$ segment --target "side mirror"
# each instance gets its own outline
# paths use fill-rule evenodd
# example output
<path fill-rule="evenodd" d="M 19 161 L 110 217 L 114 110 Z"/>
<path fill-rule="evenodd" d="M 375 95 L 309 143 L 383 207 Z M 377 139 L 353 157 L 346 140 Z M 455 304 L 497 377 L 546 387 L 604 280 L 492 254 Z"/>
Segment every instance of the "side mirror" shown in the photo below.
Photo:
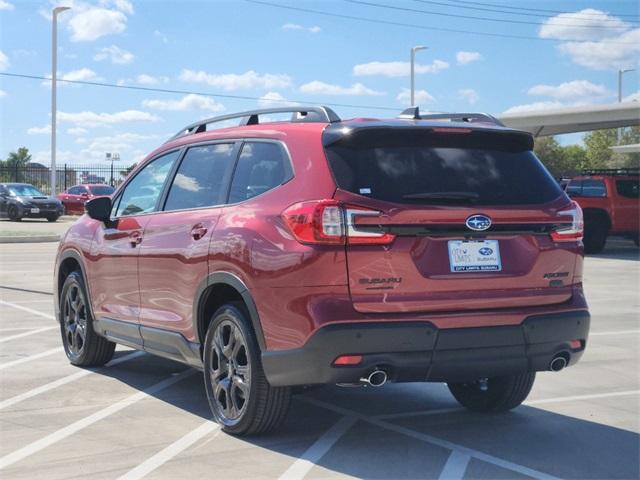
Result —
<path fill-rule="evenodd" d="M 90 195 L 86 192 L 82 192 L 80 196 L 84 198 L 88 198 L 89 196 Z"/>
<path fill-rule="evenodd" d="M 112 208 L 112 205 L 110 197 L 99 197 L 92 199 L 85 203 L 85 208 L 89 216 L 93 219 L 101 221 L 105 223 L 109 221 Z"/>

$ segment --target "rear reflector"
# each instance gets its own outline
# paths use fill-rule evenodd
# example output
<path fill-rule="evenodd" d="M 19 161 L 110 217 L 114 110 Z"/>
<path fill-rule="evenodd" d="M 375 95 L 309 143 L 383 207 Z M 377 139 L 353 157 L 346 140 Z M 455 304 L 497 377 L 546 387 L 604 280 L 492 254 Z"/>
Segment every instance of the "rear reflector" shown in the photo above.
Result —
<path fill-rule="evenodd" d="M 332 365 L 339 366 L 348 366 L 357 365 L 361 363 L 363 356 L 361 355 L 343 355 L 336 358 Z"/>
<path fill-rule="evenodd" d="M 569 342 L 570 348 L 573 350 L 577 350 L 582 348 L 582 341 L 580 340 L 573 340 Z"/>

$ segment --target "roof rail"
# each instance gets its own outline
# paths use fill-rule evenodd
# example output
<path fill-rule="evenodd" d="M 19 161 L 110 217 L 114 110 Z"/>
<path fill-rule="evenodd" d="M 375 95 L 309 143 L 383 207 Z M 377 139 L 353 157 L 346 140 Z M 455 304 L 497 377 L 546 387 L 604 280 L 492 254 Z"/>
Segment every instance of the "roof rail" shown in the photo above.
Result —
<path fill-rule="evenodd" d="M 214 117 L 196 122 L 189 125 L 180 130 L 177 134 L 170 138 L 168 142 L 183 136 L 205 132 L 207 125 L 234 119 L 241 119 L 238 126 L 255 125 L 259 124 L 259 116 L 278 113 L 292 113 L 291 122 L 311 122 L 330 123 L 339 122 L 341 119 L 333 110 L 325 106 L 289 106 L 281 107 L 253 110 Z"/>
<path fill-rule="evenodd" d="M 640 168 L 608 168 L 604 169 L 585 169 L 581 171 L 581 175 L 608 175 L 613 176 L 640 175 Z"/>
<path fill-rule="evenodd" d="M 490 123 L 504 127 L 504 124 L 498 119 L 491 115 L 483 113 L 438 113 L 421 115 L 418 106 L 405 109 L 399 116 L 398 118 L 420 120 L 437 120 L 463 122 L 471 123 L 482 122 Z"/>

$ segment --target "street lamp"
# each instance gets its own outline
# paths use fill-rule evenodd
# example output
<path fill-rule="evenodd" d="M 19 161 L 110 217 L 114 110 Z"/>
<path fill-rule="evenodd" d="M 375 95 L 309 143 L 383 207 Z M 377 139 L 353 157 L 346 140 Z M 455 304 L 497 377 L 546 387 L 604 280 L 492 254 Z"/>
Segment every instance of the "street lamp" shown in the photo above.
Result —
<path fill-rule="evenodd" d="M 410 63 L 410 70 L 411 68 L 410 74 L 411 78 L 410 83 L 411 81 L 410 94 L 410 106 L 415 106 L 415 55 L 417 51 L 421 50 L 425 50 L 429 47 L 421 46 L 415 46 L 411 48 Z"/>
<path fill-rule="evenodd" d="M 619 69 L 618 72 L 618 102 L 621 103 L 622 101 L 622 82 L 624 73 L 635 71 L 635 69 Z M 617 136 L 617 141 L 618 145 L 620 144 L 621 140 L 622 133 L 622 129 L 618 127 Z"/>
<path fill-rule="evenodd" d="M 119 161 L 120 157 L 119 153 L 107 153 L 105 154 L 106 160 L 111 161 L 111 175 L 110 184 L 113 188 L 115 186 L 114 183 L 114 174 L 113 165 L 114 161 Z"/>
<path fill-rule="evenodd" d="M 67 7 L 61 6 L 53 9 L 52 14 L 52 58 L 51 89 L 52 93 L 51 100 L 51 176 L 51 195 L 56 196 L 56 138 L 57 116 L 57 43 L 57 20 L 58 14 L 72 7 Z"/>

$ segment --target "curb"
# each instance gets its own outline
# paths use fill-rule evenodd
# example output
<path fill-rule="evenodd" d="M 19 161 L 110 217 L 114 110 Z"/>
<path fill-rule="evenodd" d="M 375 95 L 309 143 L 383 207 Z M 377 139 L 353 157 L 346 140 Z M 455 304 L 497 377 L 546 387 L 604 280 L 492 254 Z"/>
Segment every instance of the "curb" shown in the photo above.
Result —
<path fill-rule="evenodd" d="M 60 235 L 41 235 L 37 236 L 0 236 L 0 244 L 21 243 L 32 243 L 55 242 L 59 242 L 60 238 Z"/>

